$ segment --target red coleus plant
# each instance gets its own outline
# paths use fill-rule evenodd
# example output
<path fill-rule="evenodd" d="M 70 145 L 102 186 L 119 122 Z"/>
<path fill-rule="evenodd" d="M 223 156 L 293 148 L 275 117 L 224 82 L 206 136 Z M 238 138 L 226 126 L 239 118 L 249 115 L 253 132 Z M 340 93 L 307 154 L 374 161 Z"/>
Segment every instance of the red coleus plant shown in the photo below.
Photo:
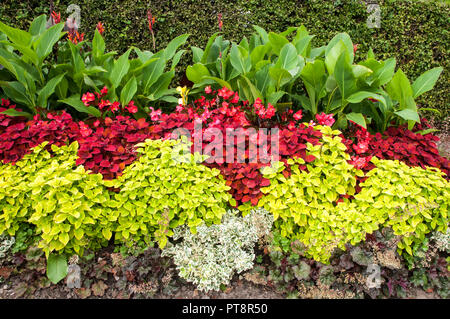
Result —
<path fill-rule="evenodd" d="M 84 165 L 86 169 L 92 170 L 95 173 L 101 173 L 105 179 L 113 179 L 122 173 L 123 169 L 134 161 L 136 157 L 134 150 L 134 146 L 139 143 L 150 137 L 149 128 L 149 123 L 143 118 L 136 120 L 126 116 L 118 116 L 114 119 L 107 117 L 103 120 L 97 120 L 94 124 L 92 128 L 85 127 L 85 134 L 81 134 L 78 140 L 80 147 L 78 153 L 77 165 Z"/>
<path fill-rule="evenodd" d="M 269 180 L 265 179 L 260 172 L 260 168 L 270 164 L 271 144 L 270 131 L 252 127 L 251 121 L 247 118 L 248 102 L 239 102 L 238 94 L 226 88 L 214 91 L 208 86 L 205 90 L 206 95 L 211 95 L 209 100 L 204 95 L 191 105 L 177 107 L 176 112 L 169 115 L 162 115 L 158 124 L 151 126 L 150 130 L 152 138 L 172 138 L 172 131 L 177 128 L 184 128 L 190 133 L 193 140 L 192 152 L 200 150 L 196 144 L 196 139 L 202 137 L 201 152 L 212 156 L 213 161 L 207 160 L 204 164 L 209 167 L 219 169 L 231 188 L 230 192 L 238 204 L 250 202 L 255 206 L 263 195 L 259 188 L 269 185 Z M 316 146 L 321 136 L 320 132 L 301 124 L 298 128 L 294 120 L 300 120 L 302 116 L 301 111 L 295 113 L 287 111 L 283 116 L 288 125 L 278 125 L 279 131 L 279 152 L 280 158 L 288 168 L 284 173 L 287 177 L 291 174 L 286 160 L 291 157 L 303 157 L 307 163 L 313 161 L 315 157 L 306 155 L 306 143 L 310 142 Z M 216 148 L 209 153 L 213 141 L 211 136 L 215 132 L 221 132 L 223 139 L 218 146 L 218 150 L 221 150 L 221 155 L 216 154 Z M 270 105 L 267 109 L 258 100 L 253 107 L 260 111 L 264 118 L 271 117 Z M 231 129 L 240 129 L 240 138 L 227 139 L 227 132 Z M 262 140 L 270 142 L 261 145 Z M 299 168 L 306 169 L 306 165 Z"/>
<path fill-rule="evenodd" d="M 7 127 L 0 133 L 0 160 L 5 163 L 9 162 L 14 163 L 21 159 L 24 155 L 30 152 L 31 148 L 36 146 L 45 141 L 49 142 L 47 147 L 49 151 L 52 144 L 60 146 L 73 142 L 80 136 L 80 129 L 77 123 L 73 121 L 70 115 L 64 111 L 60 114 L 50 113 L 47 114 L 47 120 L 40 119 L 40 115 L 36 115 L 33 120 L 27 122 L 26 120 L 14 117 L 9 117 L 3 120 L 0 119 L 0 123 L 7 123 Z"/>
<path fill-rule="evenodd" d="M 383 134 L 377 133 L 374 136 L 362 127 L 353 123 L 349 136 L 354 138 L 346 140 L 347 150 L 352 156 L 351 163 L 366 171 L 375 167 L 370 161 L 371 156 L 376 156 L 381 159 L 400 160 L 410 166 L 419 166 L 423 168 L 427 166 L 437 167 L 447 174 L 447 180 L 450 174 L 450 161 L 444 157 L 440 156 L 436 144 L 439 138 L 432 134 L 421 134 L 416 131 L 425 129 L 429 127 L 424 118 L 421 123 L 416 125 L 414 131 L 409 131 L 405 125 L 397 127 L 389 127 Z"/>

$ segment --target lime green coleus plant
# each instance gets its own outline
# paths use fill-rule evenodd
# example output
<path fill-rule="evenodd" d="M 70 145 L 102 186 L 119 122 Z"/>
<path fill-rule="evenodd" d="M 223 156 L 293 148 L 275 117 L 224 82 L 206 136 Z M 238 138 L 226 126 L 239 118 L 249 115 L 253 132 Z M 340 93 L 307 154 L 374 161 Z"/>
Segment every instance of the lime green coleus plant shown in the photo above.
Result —
<path fill-rule="evenodd" d="M 422 168 L 418 167 L 410 167 L 400 161 L 382 160 L 373 157 L 372 161 L 377 167 L 366 174 L 367 180 L 361 184 L 362 190 L 355 197 L 355 201 L 360 209 L 368 215 L 375 215 L 387 226 L 391 226 L 395 234 L 402 236 L 402 240 L 398 245 L 399 254 L 406 252 L 405 258 L 415 254 L 425 239 L 425 235 L 434 230 L 445 233 L 449 224 L 448 211 L 450 200 L 450 183 L 443 178 L 444 173 L 433 167 Z"/>
<path fill-rule="evenodd" d="M 307 165 L 307 171 L 300 171 L 297 165 L 305 163 L 301 158 L 289 159 L 292 175 L 286 179 L 281 172 L 285 169 L 283 162 L 276 162 L 270 167 L 262 168 L 263 176 L 271 180 L 271 185 L 260 190 L 267 195 L 257 203 L 274 214 L 275 221 L 274 226 L 283 236 L 293 241 L 298 240 L 307 247 L 306 256 L 327 264 L 334 248 L 345 249 L 346 242 L 354 245 L 364 240 L 367 234 L 385 226 L 391 226 L 397 235 L 402 235 L 403 239 L 399 246 L 399 251 L 405 249 L 408 254 L 413 254 L 415 248 L 424 238 L 425 234 L 434 229 L 445 231 L 448 221 L 447 211 L 448 207 L 449 184 L 436 169 L 409 168 L 407 165 L 397 162 L 373 159 L 377 167 L 367 174 L 367 180 L 361 184 L 362 191 L 355 195 L 356 176 L 364 177 L 364 173 L 347 162 L 350 158 L 339 136 L 340 132 L 327 127 L 316 126 L 323 134 L 321 145 L 307 144 L 308 153 L 317 159 Z M 405 214 L 400 213 L 408 207 L 422 207 L 413 213 Z M 346 199 L 343 195 L 354 196 L 354 199 Z M 244 206 L 239 207 L 245 212 L 249 207 Z"/>
<path fill-rule="evenodd" d="M 143 242 L 147 244 L 156 239 L 161 247 L 165 245 L 168 237 L 172 235 L 172 229 L 180 225 L 187 224 L 195 233 L 195 227 L 205 222 L 209 225 L 220 221 L 232 196 L 227 192 L 229 188 L 217 170 L 198 164 L 206 158 L 197 154 L 192 155 L 189 150 L 189 145 L 178 140 L 149 140 L 137 145 L 140 156 L 133 164 L 126 168 L 123 175 L 116 180 L 104 181 L 101 174 L 93 174 L 82 166 L 76 166 L 78 143 L 60 147 L 52 145 L 50 151 L 46 150 L 47 142 L 42 143 L 14 165 L 10 164 L 0 164 L 0 234 L 6 232 L 10 235 L 14 235 L 22 222 L 36 225 L 35 232 L 40 238 L 39 247 L 43 249 L 48 259 L 48 276 L 55 284 L 67 275 L 67 261 L 64 256 L 75 253 L 82 256 L 86 248 L 94 250 L 107 245 L 113 234 L 116 243 L 124 243 Z M 117 194 L 107 188 L 113 186 L 121 189 Z"/>
<path fill-rule="evenodd" d="M 82 256 L 84 249 L 89 248 L 96 249 L 107 243 L 98 226 L 100 220 L 106 218 L 108 209 L 104 209 L 101 204 L 109 200 L 109 194 L 102 184 L 102 174 L 91 174 L 81 166 L 76 166 L 78 143 L 74 141 L 71 145 L 59 147 L 51 145 L 51 154 L 45 147 L 49 142 L 45 142 L 33 149 L 32 153 L 28 154 L 14 165 L 8 164 L 0 165 L 0 233 L 5 231 L 12 235 L 16 232 L 21 222 L 27 222 L 36 226 L 36 234 L 40 236 L 41 240 L 38 245 L 45 253 L 47 257 L 52 253 L 76 253 Z"/>
<path fill-rule="evenodd" d="M 173 235 L 172 229 L 185 224 L 195 233 L 196 227 L 204 221 L 208 225 L 220 223 L 222 215 L 226 213 L 227 205 L 231 198 L 224 180 L 218 169 L 212 169 L 200 164 L 207 157 L 197 154 L 191 154 L 189 144 L 180 140 L 147 140 L 143 143 L 138 144 L 136 152 L 140 153 L 139 159 L 125 169 L 123 175 L 112 181 L 105 181 L 106 185 L 120 188 L 120 192 L 114 195 L 107 205 L 115 209 L 111 213 L 110 219 L 115 219 L 117 226 L 113 229 L 116 241 L 131 243 L 136 242 L 150 243 L 153 239 L 157 240 L 161 248 L 167 244 L 167 238 Z"/>

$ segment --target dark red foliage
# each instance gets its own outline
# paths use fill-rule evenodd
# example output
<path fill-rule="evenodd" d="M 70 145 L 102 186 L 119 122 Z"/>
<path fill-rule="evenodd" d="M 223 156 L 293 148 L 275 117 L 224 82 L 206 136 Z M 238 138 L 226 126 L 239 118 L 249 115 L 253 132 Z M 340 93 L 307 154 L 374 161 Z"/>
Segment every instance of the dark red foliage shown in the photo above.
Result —
<path fill-rule="evenodd" d="M 185 107 L 179 106 L 176 112 L 169 115 L 163 115 L 158 124 L 151 127 L 152 138 L 173 138 L 172 131 L 177 128 L 185 128 L 191 135 L 193 143 L 192 152 L 201 150 L 203 154 L 207 154 L 212 156 L 205 164 L 206 166 L 219 169 L 226 181 L 227 185 L 231 187 L 230 192 L 238 204 L 250 202 L 255 206 L 262 196 L 261 188 L 270 185 L 270 181 L 262 176 L 260 169 L 265 166 L 270 165 L 271 147 L 271 130 L 253 128 L 248 117 L 247 102 L 240 103 L 236 93 L 226 89 L 216 91 L 211 91 L 213 97 L 209 100 L 203 97 L 195 101 L 192 105 Z M 290 120 L 290 124 L 278 127 L 279 131 L 279 152 L 280 158 L 288 168 L 283 173 L 287 178 L 290 174 L 290 170 L 286 160 L 291 157 L 301 157 L 307 162 L 313 161 L 315 157 L 306 155 L 306 143 L 310 142 L 314 145 L 318 144 L 321 133 L 311 127 L 307 127 L 302 124 L 298 127 Z M 223 141 L 216 141 L 220 147 L 211 151 L 214 141 L 212 137 L 217 131 L 222 133 Z M 241 129 L 239 138 L 227 134 L 229 129 Z M 202 135 L 202 143 L 196 146 L 195 142 Z M 215 153 L 218 149 L 222 151 L 222 157 Z M 235 160 L 231 163 L 225 159 L 229 157 Z M 306 169 L 306 165 L 301 165 L 299 169 Z M 260 144 L 264 137 L 267 143 Z"/>
<path fill-rule="evenodd" d="M 354 126 L 349 135 L 356 138 L 354 141 L 350 139 L 345 141 L 347 147 L 347 151 L 352 155 L 352 163 L 360 163 L 362 169 L 366 171 L 373 169 L 374 165 L 368 161 L 372 155 L 382 159 L 399 160 L 410 166 L 419 166 L 423 168 L 427 166 L 437 167 L 447 174 L 446 178 L 448 179 L 450 174 L 450 162 L 447 158 L 440 156 L 436 144 L 439 138 L 431 133 L 423 135 L 416 132 L 428 128 L 427 122 L 423 121 L 412 131 L 407 129 L 406 125 L 395 127 L 389 127 L 383 134 L 377 133 L 375 135 L 371 134 L 361 127 Z"/>
<path fill-rule="evenodd" d="M 74 122 L 69 114 L 63 111 L 61 114 L 47 113 L 47 120 L 41 120 L 37 114 L 33 120 L 27 122 L 25 118 L 0 115 L 0 123 L 4 123 L 8 126 L 0 128 L 0 160 L 5 163 L 14 163 L 21 159 L 25 154 L 29 153 L 31 148 L 36 146 L 45 141 L 49 142 L 47 147 L 49 151 L 52 144 L 59 146 L 75 141 L 80 134 L 80 130 L 78 124 Z"/>
<path fill-rule="evenodd" d="M 150 137 L 149 123 L 143 118 L 136 120 L 126 116 L 118 116 L 113 119 L 107 117 L 100 123 L 96 123 L 93 128 L 86 129 L 86 136 L 80 136 L 78 140 L 80 147 L 78 153 L 77 165 L 84 165 L 86 169 L 92 170 L 95 173 L 101 173 L 105 179 L 112 179 L 121 174 L 126 165 L 132 164 L 136 157 L 134 150 L 134 146 L 139 143 Z"/>

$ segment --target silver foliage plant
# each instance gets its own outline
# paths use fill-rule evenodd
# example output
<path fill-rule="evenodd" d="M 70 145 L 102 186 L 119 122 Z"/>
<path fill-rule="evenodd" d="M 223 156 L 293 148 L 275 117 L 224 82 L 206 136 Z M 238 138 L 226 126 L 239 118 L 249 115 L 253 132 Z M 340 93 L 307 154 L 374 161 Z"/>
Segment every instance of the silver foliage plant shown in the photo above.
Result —
<path fill-rule="evenodd" d="M 13 237 L 10 238 L 4 235 L 0 235 L 0 259 L 5 258 L 7 253 L 12 246 L 13 246 L 15 242 L 15 238 Z"/>
<path fill-rule="evenodd" d="M 431 239 L 434 240 L 439 251 L 443 251 L 450 252 L 450 227 L 448 227 L 445 234 L 435 231 Z"/>
<path fill-rule="evenodd" d="M 187 226 L 178 227 L 174 231 L 173 240 L 183 239 L 180 243 L 174 245 L 170 244 L 163 250 L 162 256 L 168 256 L 173 258 L 179 272 L 179 276 L 196 285 L 199 290 L 205 291 L 214 290 L 218 291 L 222 284 L 228 285 L 233 275 L 252 268 L 255 256 L 254 251 L 255 243 L 270 232 L 273 222 L 273 216 L 264 209 L 255 209 L 244 217 L 237 216 L 237 211 L 230 210 L 223 216 L 221 224 L 208 227 L 204 224 L 197 227 L 197 234 L 192 234 Z"/>

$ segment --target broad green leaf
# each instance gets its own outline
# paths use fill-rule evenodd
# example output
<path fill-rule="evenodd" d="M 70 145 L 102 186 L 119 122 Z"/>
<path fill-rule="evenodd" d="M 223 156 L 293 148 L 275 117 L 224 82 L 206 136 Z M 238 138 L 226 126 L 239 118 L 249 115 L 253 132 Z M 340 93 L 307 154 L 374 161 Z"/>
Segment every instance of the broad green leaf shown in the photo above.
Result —
<path fill-rule="evenodd" d="M 342 52 L 336 63 L 334 74 L 335 78 L 341 94 L 343 100 L 352 94 L 353 94 L 356 89 L 356 80 L 353 73 L 347 52 Z"/>
<path fill-rule="evenodd" d="M 165 63 L 164 59 L 158 59 L 156 62 L 152 63 L 145 67 L 142 71 L 142 75 L 144 87 L 144 94 L 151 93 L 149 90 L 151 86 L 152 85 L 157 81 L 164 72 L 165 67 Z"/>
<path fill-rule="evenodd" d="M 248 56 L 244 57 L 241 51 L 237 45 L 233 43 L 230 53 L 230 61 L 233 67 L 241 74 L 245 74 L 250 71 L 251 67 L 251 58 Z"/>
<path fill-rule="evenodd" d="M 208 61 L 209 54 L 212 46 L 216 38 L 220 33 L 218 32 L 214 34 L 209 38 L 206 46 L 200 61 L 202 64 L 206 64 Z"/>
<path fill-rule="evenodd" d="M 256 25 L 253 25 L 253 27 L 257 32 L 260 36 L 262 40 L 262 43 L 265 44 L 268 42 L 269 42 L 269 37 L 266 31 L 262 28 Z"/>
<path fill-rule="evenodd" d="M 35 115 L 36 111 L 35 106 L 28 96 L 26 88 L 20 82 L 14 81 L 9 82 L 3 83 L 2 88 L 6 95 L 8 97 L 13 101 L 17 103 L 26 105 Z"/>
<path fill-rule="evenodd" d="M 175 69 L 179 62 L 182 56 L 186 51 L 187 50 L 180 50 L 174 55 L 172 59 L 171 70 L 175 70 Z"/>
<path fill-rule="evenodd" d="M 267 47 L 264 45 L 260 45 L 256 47 L 251 51 L 250 55 L 252 63 L 252 65 L 255 65 L 263 59 L 267 51 Z"/>
<path fill-rule="evenodd" d="M 101 112 L 97 109 L 91 106 L 88 107 L 84 105 L 82 101 L 80 100 L 80 96 L 76 95 L 74 95 L 66 99 L 60 100 L 58 100 L 58 102 L 66 104 L 73 107 L 75 109 L 80 112 L 89 114 L 94 116 L 95 117 L 101 117 Z"/>
<path fill-rule="evenodd" d="M 31 24 L 29 29 L 29 33 L 34 37 L 39 35 L 46 30 L 47 17 L 44 13 L 44 15 L 40 15 L 39 17 L 35 18 Z"/>
<path fill-rule="evenodd" d="M 273 32 L 269 32 L 268 38 L 271 46 L 272 50 L 273 53 L 278 56 L 279 55 L 281 50 L 285 45 L 289 43 L 289 42 L 286 37 L 283 36 L 275 33 Z"/>
<path fill-rule="evenodd" d="M 158 79 L 157 82 L 153 84 L 150 88 L 151 95 L 152 95 L 157 99 L 162 96 L 166 94 L 163 93 L 166 92 L 175 74 L 174 70 L 163 73 Z"/>
<path fill-rule="evenodd" d="M 232 90 L 232 87 L 230 83 L 226 81 L 216 77 L 209 76 L 205 76 L 204 79 L 209 79 L 213 80 L 218 83 L 223 87 L 227 87 L 228 89 Z"/>
<path fill-rule="evenodd" d="M 264 99 L 262 94 L 255 86 L 246 76 L 242 76 L 242 77 L 246 82 L 249 88 L 253 98 L 250 101 L 250 103 L 252 103 L 258 98 Z"/>
<path fill-rule="evenodd" d="M 293 69 L 298 65 L 299 59 L 296 48 L 290 43 L 288 43 L 281 49 L 280 54 L 280 55 L 276 64 L 276 66 L 282 69 L 285 69 L 289 71 Z"/>
<path fill-rule="evenodd" d="M 352 41 L 350 37 L 347 33 L 339 33 L 331 39 L 325 50 L 325 56 L 327 56 L 333 49 L 337 44 L 342 42 L 343 46 L 344 45 L 346 50 L 349 55 L 351 65 L 353 62 L 354 56 L 353 49 L 353 45 Z M 340 53 L 336 55 L 338 56 L 342 53 Z"/>
<path fill-rule="evenodd" d="M 271 67 L 269 70 L 269 74 L 275 83 L 277 88 L 279 89 L 280 88 L 287 83 L 292 79 L 291 75 L 287 70 L 275 67 Z"/>
<path fill-rule="evenodd" d="M 43 108 L 47 108 L 47 101 L 50 96 L 54 93 L 55 93 L 56 86 L 59 84 L 66 73 L 63 73 L 49 80 L 43 88 L 37 92 L 38 94 L 37 105 Z"/>
<path fill-rule="evenodd" d="M 47 260 L 47 276 L 50 280 L 52 283 L 56 284 L 67 276 L 68 270 L 67 260 L 66 260 L 65 256 L 61 255 L 50 254 Z"/>
<path fill-rule="evenodd" d="M 376 85 L 380 86 L 384 86 L 386 83 L 390 82 L 395 72 L 396 61 L 394 57 L 389 59 L 385 60 L 382 67 L 374 72 L 373 74 L 373 78 L 376 79 Z"/>
<path fill-rule="evenodd" d="M 114 65 L 110 74 L 109 78 L 112 84 L 115 88 L 119 87 L 120 84 L 123 78 L 127 73 L 129 69 L 130 65 L 128 58 L 131 51 L 131 49 L 128 49 L 118 60 L 114 62 Z"/>
<path fill-rule="evenodd" d="M 9 115 L 10 116 L 23 116 L 29 118 L 33 117 L 32 116 L 31 114 L 26 112 L 18 111 L 15 109 L 8 109 L 0 113 L 1 114 Z"/>
<path fill-rule="evenodd" d="M 361 126 L 365 128 L 366 128 L 366 122 L 364 116 L 360 113 L 355 113 L 351 112 L 353 113 L 345 114 L 345 115 L 348 120 L 352 121 Z"/>
<path fill-rule="evenodd" d="M 165 49 L 164 50 L 164 57 L 166 61 L 169 61 L 175 54 L 177 50 L 180 46 L 184 44 L 189 36 L 189 34 L 185 34 L 177 37 L 171 41 L 169 43 Z"/>
<path fill-rule="evenodd" d="M 376 100 L 383 104 L 385 111 L 387 107 L 385 98 L 383 96 L 370 92 L 364 91 L 360 91 L 353 94 L 347 98 L 347 101 L 351 103 L 358 103 L 366 99 L 371 98 Z"/>
<path fill-rule="evenodd" d="M 121 92 L 120 99 L 122 106 L 126 106 L 133 98 L 137 90 L 137 81 L 135 77 L 133 76 L 127 83 L 123 88 Z"/>
<path fill-rule="evenodd" d="M 309 105 L 313 107 L 312 111 L 314 115 L 317 112 L 317 107 L 319 100 L 325 92 L 325 87 L 327 79 L 326 75 L 325 66 L 324 62 L 318 59 L 311 63 L 307 63 L 303 69 L 300 76 L 304 82 L 305 86 L 307 90 L 310 101 Z"/>
<path fill-rule="evenodd" d="M 200 48 L 193 46 L 192 45 L 191 50 L 193 54 L 193 62 L 196 63 L 200 62 L 204 53 L 204 51 Z"/>
<path fill-rule="evenodd" d="M 363 78 L 368 76 L 374 72 L 370 69 L 364 66 L 360 65 L 352 65 L 353 75 L 354 73 L 355 78 Z"/>
<path fill-rule="evenodd" d="M 326 54 L 325 59 L 325 64 L 327 68 L 328 72 L 328 74 L 332 75 L 334 73 L 336 64 L 339 57 L 345 52 L 346 52 L 346 47 L 344 41 L 340 41 Z M 350 59 L 348 59 L 348 63 L 350 63 Z"/>
<path fill-rule="evenodd" d="M 399 102 L 401 110 L 407 108 L 407 104 L 409 97 L 413 97 L 413 92 L 412 88 L 408 79 L 401 69 L 398 70 L 393 77 L 391 81 L 387 84 L 386 89 L 387 93 L 389 94 L 391 98 Z"/>
<path fill-rule="evenodd" d="M 269 69 L 270 67 L 271 66 L 267 65 L 262 68 L 256 72 L 255 77 L 256 82 L 256 86 L 260 92 L 266 92 L 266 91 L 268 87 L 272 82 L 272 80 L 270 76 L 269 75 Z"/>
<path fill-rule="evenodd" d="M 36 66 L 40 65 L 39 64 L 39 59 L 37 55 L 30 47 L 21 45 L 15 43 L 11 43 L 7 41 L 1 41 L 0 43 L 8 44 L 9 45 L 13 47 L 17 50 L 23 54 L 23 57 L 27 58 Z M 28 61 L 24 59 L 25 63 L 26 62 Z"/>
<path fill-rule="evenodd" d="M 47 56 L 52 52 L 53 47 L 60 38 L 65 34 L 61 32 L 63 29 L 65 23 L 60 23 L 53 26 L 48 29 L 40 36 L 35 40 L 34 44 L 36 47 L 36 53 L 39 58 L 41 64 Z"/>
<path fill-rule="evenodd" d="M 195 64 L 187 67 L 186 71 L 186 75 L 188 79 L 194 83 L 198 83 L 203 80 L 201 79 L 206 76 L 210 76 L 210 73 L 207 67 L 202 64 L 198 63 Z"/>
<path fill-rule="evenodd" d="M 99 57 L 104 54 L 105 48 L 105 44 L 104 40 L 102 36 L 99 32 L 97 28 L 95 31 L 94 37 L 92 41 L 92 53 L 94 57 L 95 58 Z"/>
<path fill-rule="evenodd" d="M 310 53 L 311 41 L 314 37 L 313 35 L 307 35 L 299 40 L 295 45 L 296 51 L 297 49 L 297 54 L 307 57 L 309 54 Z"/>
<path fill-rule="evenodd" d="M 403 110 L 394 112 L 395 114 L 399 116 L 405 120 L 410 121 L 420 122 L 420 119 L 418 113 L 413 110 L 409 109 L 405 109 Z"/>
<path fill-rule="evenodd" d="M 266 97 L 265 102 L 269 103 L 273 105 L 276 105 L 281 98 L 287 93 L 283 91 L 277 91 L 272 93 Z"/>
<path fill-rule="evenodd" d="M 25 31 L 21 30 L 17 28 L 13 28 L 7 25 L 2 22 L 0 22 L 0 31 L 3 32 L 7 36 L 10 41 L 19 45 L 25 46 L 29 46 L 31 41 L 31 34 Z"/>
<path fill-rule="evenodd" d="M 413 98 L 416 98 L 426 92 L 432 89 L 437 81 L 443 69 L 442 67 L 438 67 L 427 71 L 417 78 L 412 85 L 413 94 Z"/>

